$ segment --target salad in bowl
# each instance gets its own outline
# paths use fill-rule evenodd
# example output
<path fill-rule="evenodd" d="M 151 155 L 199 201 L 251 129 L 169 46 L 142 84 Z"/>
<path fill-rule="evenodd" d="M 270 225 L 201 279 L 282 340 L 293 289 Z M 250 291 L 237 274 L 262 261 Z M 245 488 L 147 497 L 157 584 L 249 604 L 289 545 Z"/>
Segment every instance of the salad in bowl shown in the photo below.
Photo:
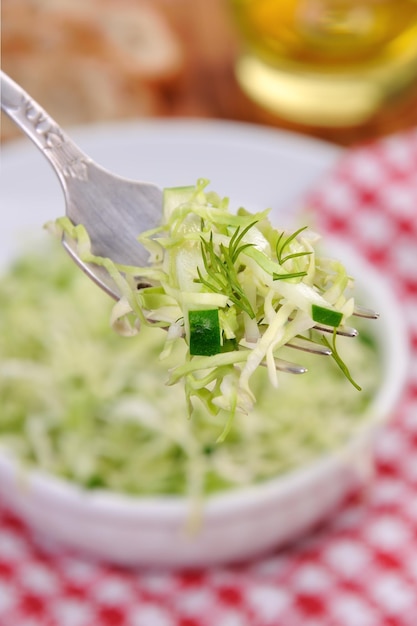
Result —
<path fill-rule="evenodd" d="M 104 264 L 119 285 L 122 297 L 115 305 L 76 268 L 55 241 L 48 240 L 17 258 L 0 279 L 0 352 L 0 494 L 29 524 L 64 544 L 121 564 L 198 565 L 246 558 L 297 537 L 328 514 L 350 489 L 364 480 L 376 427 L 389 417 L 401 392 L 406 359 L 401 319 L 394 298 L 375 270 L 340 242 L 325 240 L 322 247 L 316 234 L 303 226 L 288 230 L 275 229 L 273 215 L 240 209 L 231 214 L 227 200 L 206 189 L 207 181 L 199 180 L 195 186 L 165 190 L 164 221 L 159 229 L 141 235 L 141 242 L 148 248 L 151 262 L 147 268 L 128 268 L 91 256 L 87 232 L 61 218 L 48 228 L 74 237 L 86 261 Z M 340 336 L 366 296 L 365 304 L 384 313 L 376 323 L 357 318 L 358 338 Z"/>

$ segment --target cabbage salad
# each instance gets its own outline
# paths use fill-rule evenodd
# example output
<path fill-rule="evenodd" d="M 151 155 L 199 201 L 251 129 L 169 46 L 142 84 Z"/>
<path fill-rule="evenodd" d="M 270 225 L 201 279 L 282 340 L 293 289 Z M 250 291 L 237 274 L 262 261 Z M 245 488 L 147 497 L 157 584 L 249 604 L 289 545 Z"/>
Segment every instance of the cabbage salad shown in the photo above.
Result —
<path fill-rule="evenodd" d="M 251 390 L 257 401 L 251 412 L 237 415 L 224 442 L 216 445 L 216 439 L 224 427 L 225 412 L 209 413 L 203 403 L 195 403 L 192 420 L 187 419 L 187 404 L 182 385 L 165 385 L 170 368 L 173 373 L 194 359 L 184 339 L 172 341 L 164 329 L 143 324 L 140 333 L 128 339 L 116 333 L 108 325 L 113 302 L 83 274 L 53 238 L 47 238 L 17 259 L 0 281 L 0 451 L 12 453 L 27 468 L 35 467 L 68 480 L 87 489 L 108 489 L 119 493 L 143 496 L 185 495 L 197 503 L 206 495 L 258 483 L 312 462 L 323 454 L 341 447 L 366 422 L 368 405 L 379 381 L 378 353 L 364 327 L 356 340 L 338 337 L 338 349 L 355 377 L 360 375 L 364 390 L 359 394 L 330 359 L 302 353 L 308 372 L 301 376 L 283 375 L 279 390 L 270 385 L 267 367 L 258 367 L 251 377 Z M 282 358 L 292 358 L 293 350 L 281 348 Z"/>
<path fill-rule="evenodd" d="M 88 234 L 83 226 L 75 226 L 66 218 L 61 218 L 52 226 L 61 236 L 63 231 L 78 242 L 78 251 L 84 261 L 104 265 L 115 281 L 122 296 L 112 311 L 112 325 L 122 335 L 133 335 L 149 324 L 166 328 L 167 334 L 159 358 L 166 359 L 178 342 L 186 344 L 185 356 L 170 369 L 168 385 L 181 382 L 185 389 L 188 415 L 192 416 L 198 403 L 213 416 L 222 411 L 226 418 L 218 439 L 223 442 L 231 427 L 236 413 L 251 413 L 257 397 L 251 385 L 253 376 L 259 366 L 266 365 L 270 384 L 278 387 L 278 371 L 286 366 L 281 354 L 284 346 L 301 338 L 330 344 L 321 336 L 315 336 L 314 325 L 324 325 L 331 331 L 343 326 L 354 310 L 354 300 L 351 294 L 353 283 L 340 261 L 320 255 L 318 251 L 319 236 L 305 227 L 290 233 L 274 228 L 268 218 L 268 211 L 253 213 L 241 208 L 234 215 L 230 212 L 228 199 L 206 190 L 209 181 L 200 179 L 195 186 L 164 189 L 163 220 L 159 227 L 141 234 L 138 239 L 149 252 L 149 267 L 126 267 L 92 255 Z M 333 356 L 348 378 L 354 383 L 336 347 L 333 333 Z"/>

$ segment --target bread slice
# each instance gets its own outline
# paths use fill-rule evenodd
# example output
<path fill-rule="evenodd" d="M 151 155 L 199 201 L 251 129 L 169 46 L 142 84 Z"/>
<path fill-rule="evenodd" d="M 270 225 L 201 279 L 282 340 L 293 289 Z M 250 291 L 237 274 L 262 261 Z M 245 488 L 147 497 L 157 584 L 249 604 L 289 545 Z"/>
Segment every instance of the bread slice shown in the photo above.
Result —
<path fill-rule="evenodd" d="M 160 12 L 148 2 L 126 0 L 24 0 L 2 0 L 2 65 L 4 70 L 38 100 L 61 125 L 68 125 L 123 118 L 156 115 L 164 113 L 166 87 L 178 80 L 184 66 L 184 54 L 180 39 Z M 19 131 L 3 116 L 1 137 L 5 139 L 15 136 Z"/>

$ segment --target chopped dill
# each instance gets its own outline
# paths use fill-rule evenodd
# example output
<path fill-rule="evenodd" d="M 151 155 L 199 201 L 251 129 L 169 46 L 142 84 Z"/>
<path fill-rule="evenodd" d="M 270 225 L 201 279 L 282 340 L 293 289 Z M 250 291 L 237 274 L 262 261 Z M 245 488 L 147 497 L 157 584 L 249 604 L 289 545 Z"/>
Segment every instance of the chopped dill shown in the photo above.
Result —
<path fill-rule="evenodd" d="M 236 267 L 239 255 L 244 250 L 254 244 L 246 243 L 239 245 L 245 235 L 256 222 L 247 225 L 242 231 L 239 226 L 232 236 L 227 247 L 221 242 L 217 253 L 213 240 L 213 233 L 211 232 L 208 240 L 201 236 L 201 251 L 204 268 L 208 277 L 203 276 L 199 268 L 197 266 L 198 279 L 195 280 L 201 283 L 212 291 L 217 293 L 226 294 L 233 303 L 241 310 L 246 312 L 252 320 L 255 318 L 255 313 L 247 297 L 241 287 L 238 276 L 238 270 Z"/>

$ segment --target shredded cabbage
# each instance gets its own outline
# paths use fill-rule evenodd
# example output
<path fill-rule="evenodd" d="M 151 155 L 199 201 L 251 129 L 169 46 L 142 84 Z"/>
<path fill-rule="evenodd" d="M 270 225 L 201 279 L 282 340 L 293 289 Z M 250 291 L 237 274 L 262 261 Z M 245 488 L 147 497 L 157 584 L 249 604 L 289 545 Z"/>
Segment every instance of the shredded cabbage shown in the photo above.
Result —
<path fill-rule="evenodd" d="M 206 494 L 256 483 L 307 464 L 325 452 L 340 447 L 360 426 L 366 418 L 366 407 L 378 383 L 378 354 L 364 331 L 355 341 L 341 338 L 339 349 L 350 364 L 354 374 L 360 374 L 365 389 L 359 395 L 327 357 L 303 356 L 310 368 L 308 373 L 298 377 L 288 375 L 278 391 L 270 385 L 266 368 L 258 368 L 252 378 L 252 391 L 259 401 L 249 414 L 242 413 L 234 421 L 225 442 L 216 445 L 216 439 L 223 426 L 224 414 L 211 415 L 200 406 L 196 407 L 192 420 L 187 419 L 186 399 L 180 385 L 166 386 L 167 368 L 185 359 L 187 347 L 184 341 L 175 341 L 170 355 L 163 361 L 157 359 L 167 340 L 166 330 L 145 326 L 134 338 L 126 339 L 113 332 L 109 325 L 111 302 L 74 264 L 54 241 L 47 240 L 39 250 L 23 255 L 0 281 L 0 448 L 11 452 L 27 466 L 40 468 L 90 489 L 103 488 L 127 494 L 150 495 L 173 494 L 188 495 L 195 500 Z"/>
<path fill-rule="evenodd" d="M 149 252 L 149 266 L 141 268 L 116 265 L 110 260 L 92 256 L 88 234 L 82 225 L 74 227 L 67 218 L 61 218 L 51 227 L 62 236 L 62 231 L 77 241 L 79 253 L 83 260 L 104 265 L 116 282 L 122 296 L 111 314 L 112 325 L 120 334 L 133 336 L 149 323 L 169 329 L 160 354 L 165 360 L 177 343 L 185 343 L 184 356 L 172 366 L 168 384 L 184 383 L 188 413 L 191 417 L 200 403 L 212 415 L 224 412 L 224 426 L 217 439 L 223 442 L 230 429 L 236 412 L 251 413 L 257 397 L 252 386 L 253 377 L 260 365 L 266 365 L 270 383 L 278 387 L 277 362 L 285 345 L 295 337 L 314 337 L 313 327 L 318 321 L 338 328 L 353 314 L 352 280 L 341 263 L 318 253 L 318 235 L 304 228 L 290 234 L 272 227 L 265 211 L 254 214 L 240 208 L 235 215 L 230 212 L 228 199 L 206 190 L 209 181 L 201 178 L 194 187 L 173 188 L 164 190 L 164 211 L 161 226 L 137 237 Z M 197 313 L 193 318 L 193 330 L 190 330 L 190 315 Z M 150 286 L 138 290 L 137 285 L 145 283 Z"/>

